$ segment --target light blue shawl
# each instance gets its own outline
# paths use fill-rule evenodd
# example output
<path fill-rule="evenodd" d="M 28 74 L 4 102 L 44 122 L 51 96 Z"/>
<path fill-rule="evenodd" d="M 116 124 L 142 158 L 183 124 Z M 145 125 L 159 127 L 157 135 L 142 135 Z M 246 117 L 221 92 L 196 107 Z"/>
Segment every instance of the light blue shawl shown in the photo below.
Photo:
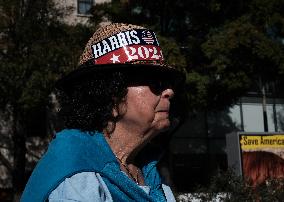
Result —
<path fill-rule="evenodd" d="M 95 172 L 100 173 L 110 192 L 114 201 L 157 201 L 161 202 L 166 201 L 162 188 L 161 179 L 156 167 L 157 161 L 155 160 L 148 160 L 145 164 L 142 169 L 146 184 L 151 187 L 150 194 L 146 194 L 138 185 L 121 172 L 119 163 L 117 161 L 111 149 L 105 139 L 102 133 L 94 132 L 84 132 L 74 129 L 66 129 L 57 134 L 55 139 L 50 144 L 48 150 L 39 162 L 33 172 L 27 184 L 21 199 L 21 202 L 45 202 L 48 198 L 49 194 L 64 180 L 68 177 L 80 172 Z"/>

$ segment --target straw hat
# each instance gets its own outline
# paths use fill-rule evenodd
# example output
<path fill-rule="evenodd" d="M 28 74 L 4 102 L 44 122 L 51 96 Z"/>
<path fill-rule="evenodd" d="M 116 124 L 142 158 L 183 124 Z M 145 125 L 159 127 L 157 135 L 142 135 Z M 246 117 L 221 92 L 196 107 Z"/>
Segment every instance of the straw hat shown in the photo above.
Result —
<path fill-rule="evenodd" d="M 119 23 L 115 23 L 99 28 L 89 40 L 80 58 L 80 61 L 77 69 L 62 78 L 56 83 L 56 87 L 63 90 L 68 88 L 75 82 L 91 74 L 94 74 L 98 71 L 134 70 L 135 71 L 139 69 L 149 73 L 154 72 L 171 75 L 171 79 L 184 81 L 184 75 L 179 71 L 173 67 L 165 64 L 161 48 L 154 32 L 141 26 Z"/>

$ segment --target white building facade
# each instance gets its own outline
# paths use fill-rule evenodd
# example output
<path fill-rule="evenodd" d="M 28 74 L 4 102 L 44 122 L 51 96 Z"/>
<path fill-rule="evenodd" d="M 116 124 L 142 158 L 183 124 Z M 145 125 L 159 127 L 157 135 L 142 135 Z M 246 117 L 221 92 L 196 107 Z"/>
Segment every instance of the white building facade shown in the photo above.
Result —
<path fill-rule="evenodd" d="M 56 2 L 56 6 L 61 9 L 63 9 L 67 11 L 66 13 L 67 13 L 63 20 L 66 23 L 71 25 L 80 24 L 87 24 L 88 22 L 89 17 L 91 17 L 91 10 L 95 4 L 99 4 L 111 2 L 111 0 L 53 0 Z"/>

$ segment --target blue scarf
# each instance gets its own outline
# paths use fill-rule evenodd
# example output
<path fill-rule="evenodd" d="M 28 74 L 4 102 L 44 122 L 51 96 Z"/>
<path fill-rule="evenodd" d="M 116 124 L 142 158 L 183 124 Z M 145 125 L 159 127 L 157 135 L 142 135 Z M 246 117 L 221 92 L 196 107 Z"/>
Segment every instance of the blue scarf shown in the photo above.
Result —
<path fill-rule="evenodd" d="M 95 172 L 100 173 L 111 194 L 114 201 L 150 201 L 152 202 L 157 201 L 161 202 L 166 201 L 162 188 L 161 179 L 156 167 L 157 161 L 153 160 L 148 161 L 143 167 L 142 170 L 146 185 L 150 186 L 150 195 L 146 194 L 140 187 L 123 173 L 120 171 L 120 166 L 102 133 L 82 132 L 79 130 L 71 129 L 73 130 L 64 130 L 57 134 L 55 139 L 50 144 L 48 150 L 39 162 L 33 172 L 27 184 L 21 199 L 21 202 L 45 202 L 50 194 L 61 182 L 75 174 L 81 172 Z"/>

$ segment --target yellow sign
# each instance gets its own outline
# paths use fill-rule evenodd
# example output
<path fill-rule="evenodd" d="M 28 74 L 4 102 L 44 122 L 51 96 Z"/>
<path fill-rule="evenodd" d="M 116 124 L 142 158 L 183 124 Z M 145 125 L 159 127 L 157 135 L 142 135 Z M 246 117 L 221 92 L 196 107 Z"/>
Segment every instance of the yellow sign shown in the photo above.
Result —
<path fill-rule="evenodd" d="M 284 149 L 284 134 L 280 134 L 282 135 L 263 135 L 259 136 L 247 135 L 241 135 L 240 144 L 241 142 L 241 148 L 245 150 L 249 149 L 253 149 L 253 150 L 257 149 L 272 148 L 279 148 Z"/>

